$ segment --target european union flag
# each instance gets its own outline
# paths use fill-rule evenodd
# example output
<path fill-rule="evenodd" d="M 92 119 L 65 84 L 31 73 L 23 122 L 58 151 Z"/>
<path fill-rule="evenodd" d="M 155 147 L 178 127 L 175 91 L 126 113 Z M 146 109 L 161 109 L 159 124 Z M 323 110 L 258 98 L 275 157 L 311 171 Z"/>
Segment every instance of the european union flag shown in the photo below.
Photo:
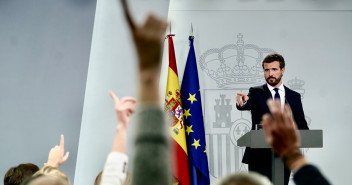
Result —
<path fill-rule="evenodd" d="M 195 37 L 191 36 L 189 37 L 190 43 L 190 48 L 185 69 L 181 87 L 181 92 L 182 106 L 184 110 L 184 125 L 186 129 L 187 148 L 188 154 L 190 177 L 191 185 L 209 185 L 210 183 L 209 174 L 206 145 L 201 101 L 200 90 L 197 68 L 196 60 L 193 43 Z"/>

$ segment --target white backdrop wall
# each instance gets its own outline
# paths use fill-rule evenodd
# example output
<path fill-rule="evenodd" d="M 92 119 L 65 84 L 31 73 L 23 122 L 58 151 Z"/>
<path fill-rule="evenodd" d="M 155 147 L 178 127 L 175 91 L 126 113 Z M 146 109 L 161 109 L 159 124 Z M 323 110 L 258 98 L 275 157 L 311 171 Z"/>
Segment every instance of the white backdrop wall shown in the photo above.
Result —
<path fill-rule="evenodd" d="M 250 112 L 238 112 L 235 106 L 235 96 L 238 91 L 248 92 L 249 87 L 264 84 L 264 80 L 260 62 L 267 53 L 275 51 L 282 54 L 286 61 L 286 71 L 283 78 L 284 84 L 301 93 L 304 110 L 311 129 L 322 129 L 324 133 L 324 148 L 304 150 L 308 160 L 320 168 L 333 184 L 348 184 L 347 176 L 352 169 L 349 157 L 351 150 L 349 146 L 352 114 L 352 102 L 349 96 L 351 89 L 349 82 L 352 77 L 350 71 L 352 67 L 352 1 L 295 1 L 291 0 L 273 1 L 264 0 L 252 1 L 199 1 L 175 0 L 170 2 L 169 19 L 172 25 L 172 33 L 177 34 L 174 38 L 176 58 L 179 74 L 179 79 L 181 83 L 189 47 L 187 42 L 192 22 L 200 80 L 205 121 L 209 165 L 212 183 L 224 175 L 231 172 L 246 170 L 246 166 L 241 163 L 243 148 L 237 147 L 236 142 L 237 138 L 250 128 Z M 164 52 L 160 93 L 164 94 L 166 82 L 168 59 Z M 224 61 L 223 68 L 220 67 L 220 61 Z M 229 72 L 227 67 L 234 70 Z M 245 71 L 246 66 L 251 70 Z"/>
<path fill-rule="evenodd" d="M 119 0 L 98 0 L 97 4 L 92 43 L 85 97 L 78 152 L 75 177 L 75 185 L 82 185 L 93 184 L 96 176 L 103 168 L 107 156 L 111 148 L 117 121 L 112 100 L 108 94 L 108 90 L 113 90 L 118 97 L 128 96 L 132 96 L 136 97 L 136 59 L 134 47 L 131 36 L 124 17 Z M 136 21 L 142 22 L 147 14 L 152 11 L 158 16 L 166 19 L 169 5 L 169 1 L 163 0 L 144 1 L 143 0 L 128 1 L 132 15 Z M 134 119 L 131 119 L 131 125 L 132 129 L 129 128 L 127 153 L 131 159 L 132 147 L 133 143 L 131 142 L 133 126 Z"/>
<path fill-rule="evenodd" d="M 95 12 L 96 0 L 64 0 L 58 1 L 36 0 L 0 0 L 0 176 L 2 181 L 7 170 L 11 167 L 30 162 L 42 167 L 47 160 L 50 149 L 59 143 L 61 134 L 65 134 L 65 149 L 71 153 L 67 162 L 60 167 L 69 177 L 73 182 L 81 121 L 91 42 Z"/>

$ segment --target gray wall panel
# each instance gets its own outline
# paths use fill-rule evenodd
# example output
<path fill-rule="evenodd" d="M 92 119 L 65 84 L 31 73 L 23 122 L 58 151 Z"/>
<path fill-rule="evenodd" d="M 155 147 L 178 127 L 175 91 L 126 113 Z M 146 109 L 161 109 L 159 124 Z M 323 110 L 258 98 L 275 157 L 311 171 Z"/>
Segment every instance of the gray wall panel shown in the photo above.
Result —
<path fill-rule="evenodd" d="M 15 1 L 1 0 L 0 5 L 0 138 L 0 173 L 2 178 L 8 168 L 26 162 L 32 162 L 41 167 L 46 160 L 50 148 L 59 143 L 60 133 L 65 134 L 66 144 L 66 150 L 70 152 L 70 158 L 61 168 L 69 177 L 73 181 L 76 159 L 84 96 L 95 11 L 96 0 L 88 0 L 84 1 L 78 0 L 53 1 L 39 0 Z"/>

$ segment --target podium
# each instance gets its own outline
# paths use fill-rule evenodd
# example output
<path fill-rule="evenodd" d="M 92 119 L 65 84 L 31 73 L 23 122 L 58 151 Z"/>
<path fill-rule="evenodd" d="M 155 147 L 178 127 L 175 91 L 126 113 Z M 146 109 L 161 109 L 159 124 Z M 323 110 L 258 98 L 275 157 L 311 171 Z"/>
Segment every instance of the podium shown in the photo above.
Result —
<path fill-rule="evenodd" d="M 250 130 L 252 131 L 248 132 L 241 137 L 237 140 L 237 146 L 255 148 L 271 148 L 271 147 L 266 141 L 264 130 Z M 322 130 L 299 130 L 300 140 L 301 144 L 300 145 L 301 148 L 322 148 L 323 146 L 323 134 Z M 278 185 L 284 185 L 284 164 L 282 160 L 277 156 L 276 157 L 273 152 L 272 167 L 272 178 L 273 184 Z"/>

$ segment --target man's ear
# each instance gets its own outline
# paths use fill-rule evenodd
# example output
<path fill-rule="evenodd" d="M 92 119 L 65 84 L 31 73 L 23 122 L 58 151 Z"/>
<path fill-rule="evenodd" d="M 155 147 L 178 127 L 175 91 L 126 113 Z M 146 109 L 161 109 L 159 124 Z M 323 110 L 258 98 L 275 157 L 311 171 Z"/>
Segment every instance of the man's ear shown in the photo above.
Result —
<path fill-rule="evenodd" d="M 285 68 L 280 69 L 282 70 L 282 74 L 284 74 L 285 70 Z"/>

